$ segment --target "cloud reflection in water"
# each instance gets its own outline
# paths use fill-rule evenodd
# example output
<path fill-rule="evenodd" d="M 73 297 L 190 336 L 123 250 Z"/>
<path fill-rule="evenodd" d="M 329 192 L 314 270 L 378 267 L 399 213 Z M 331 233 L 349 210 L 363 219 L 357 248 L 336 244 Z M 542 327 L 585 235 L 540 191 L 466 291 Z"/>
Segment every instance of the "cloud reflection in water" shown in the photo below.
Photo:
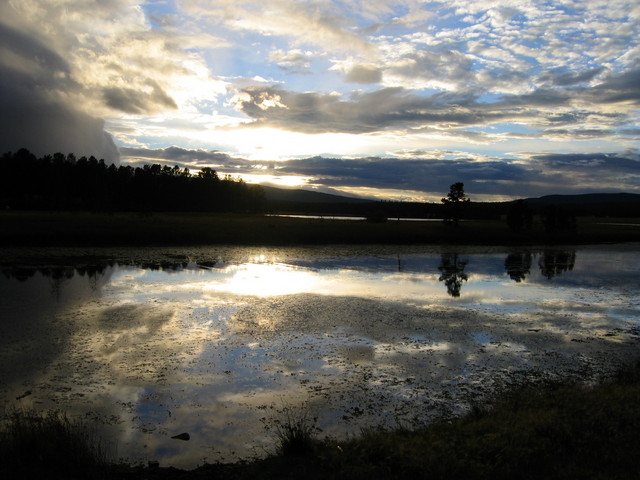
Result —
<path fill-rule="evenodd" d="M 210 262 L 187 261 L 174 268 L 152 270 L 133 265 L 110 266 L 103 279 L 87 290 L 80 275 L 58 284 L 40 312 L 31 309 L 29 331 L 60 339 L 59 347 L 25 367 L 19 365 L 26 357 L 3 345 L 0 372 L 0 396 L 9 402 L 28 389 L 34 393 L 21 401 L 104 419 L 122 447 L 119 454 L 137 459 L 160 459 L 162 463 L 188 467 L 204 461 L 227 460 L 262 453 L 271 440 L 264 428 L 284 405 L 308 405 L 319 417 L 319 425 L 327 434 L 340 435 L 383 422 L 392 424 L 398 419 L 428 421 L 435 413 L 464 411 L 470 399 L 486 394 L 501 381 L 519 381 L 527 375 L 533 378 L 598 377 L 636 352 L 639 313 L 637 277 L 640 254 L 637 250 L 620 252 L 609 250 L 580 250 L 576 255 L 547 255 L 544 270 L 538 266 L 543 255 L 520 256 L 527 260 L 523 274 L 517 273 L 514 256 L 506 263 L 507 252 L 460 255 L 466 278 L 455 298 L 440 279 L 457 262 L 443 264 L 440 252 L 422 253 L 336 255 L 334 251 L 307 252 L 301 256 L 286 249 L 261 256 L 251 249 L 244 261 L 223 261 L 224 249 Z M 40 273 L 30 278 L 21 274 L 21 279 L 0 277 L 3 289 L 28 305 L 30 289 L 47 284 Z M 15 336 L 21 319 L 15 302 L 0 297 L 5 333 Z M 574 258 L 572 268 L 557 268 L 548 263 L 555 258 Z M 187 430 L 191 441 L 176 443 L 170 437 Z"/>

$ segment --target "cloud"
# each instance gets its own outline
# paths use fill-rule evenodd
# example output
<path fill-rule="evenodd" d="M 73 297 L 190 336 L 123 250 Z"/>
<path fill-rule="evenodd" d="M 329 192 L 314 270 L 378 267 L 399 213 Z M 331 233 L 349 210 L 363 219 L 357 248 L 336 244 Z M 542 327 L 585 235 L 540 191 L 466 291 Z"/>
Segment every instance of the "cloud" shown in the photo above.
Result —
<path fill-rule="evenodd" d="M 493 101 L 481 102 L 475 93 L 437 93 L 426 96 L 400 87 L 389 87 L 367 92 L 354 92 L 348 97 L 333 93 L 329 94 L 314 92 L 296 93 L 277 86 L 263 85 L 243 88 L 235 97 L 234 102 L 237 109 L 252 119 L 251 125 L 258 127 L 271 127 L 306 133 L 338 132 L 356 134 L 392 131 L 408 134 L 420 132 L 488 141 L 499 137 L 490 133 L 463 131 L 470 127 L 481 127 L 486 129 L 490 126 L 512 122 L 527 124 L 538 129 L 530 131 L 529 136 L 545 137 L 554 132 L 547 128 L 552 125 L 556 128 L 565 125 L 573 127 L 562 132 L 566 135 L 573 130 L 577 139 L 584 138 L 586 132 L 602 131 L 603 135 L 617 136 L 617 130 L 633 121 L 633 115 L 624 111 L 611 111 L 598 107 L 617 101 L 636 101 L 635 87 L 615 89 L 610 85 L 617 85 L 617 80 L 592 87 L 566 90 L 550 89 L 539 89 L 525 95 L 505 95 Z M 266 103 L 266 99 L 278 100 Z M 574 126 L 580 122 L 580 129 Z M 585 103 L 587 96 L 591 101 Z"/>
<path fill-rule="evenodd" d="M 446 190 L 450 184 L 460 181 L 465 182 L 465 189 L 472 197 L 487 198 L 495 197 L 514 198 L 533 197 L 551 194 L 591 193 L 607 191 L 640 193 L 640 160 L 637 156 L 596 153 L 579 155 L 559 154 L 535 155 L 496 159 L 477 159 L 461 156 L 446 159 L 425 157 L 408 160 L 403 159 L 374 157 L 353 159 L 331 159 L 319 157 L 289 161 L 279 169 L 282 173 L 312 177 L 315 184 L 346 191 L 360 187 L 370 187 L 376 189 L 383 195 L 385 190 L 404 190 L 422 192 L 427 197 L 435 197 Z"/>
<path fill-rule="evenodd" d="M 197 110 L 204 99 L 210 101 L 226 91 L 224 82 L 212 78 L 202 59 L 188 50 L 201 35 L 174 35 L 167 29 L 152 29 L 139 3 L 133 0 L 106 0 L 102 2 L 29 0 L 24 2 L 0 2 L 0 82 L 3 105 L 1 116 L 0 148 L 6 150 L 26 147 L 38 154 L 73 151 L 79 155 L 94 155 L 109 161 L 117 161 L 118 153 L 111 135 L 105 131 L 103 118 L 108 118 L 110 125 L 118 124 L 123 115 L 155 115 L 180 110 L 187 112 Z"/>
<path fill-rule="evenodd" d="M 593 153 L 589 154 L 531 154 L 527 161 L 530 167 L 544 173 L 547 183 L 557 189 L 556 193 L 587 193 L 610 192 L 623 192 L 640 193 L 640 157 L 636 154 Z"/>
<path fill-rule="evenodd" d="M 345 80 L 349 82 L 365 84 L 369 84 L 380 83 L 382 80 L 382 70 L 378 67 L 374 65 L 353 65 L 345 74 Z"/>
<path fill-rule="evenodd" d="M 147 80 L 148 91 L 141 92 L 137 90 L 129 88 L 111 87 L 104 87 L 103 93 L 106 104 L 113 109 L 132 114 L 148 113 L 156 111 L 165 111 L 168 109 L 178 109 L 177 104 L 155 81 Z"/>
<path fill-rule="evenodd" d="M 528 135 L 551 138 L 553 133 L 547 126 L 574 125 L 562 132 L 567 139 L 570 132 L 575 132 L 575 140 L 597 135 L 615 137 L 620 129 L 635 126 L 634 106 L 640 104 L 640 69 L 615 74 L 599 68 L 578 72 L 546 73 L 540 82 L 541 86 L 522 93 L 508 93 L 481 101 L 484 90 L 479 86 L 490 82 L 482 79 L 484 72 L 474 73 L 467 58 L 459 55 L 459 61 L 446 62 L 447 56 L 436 60 L 433 53 L 408 56 L 383 69 L 367 64 L 359 64 L 351 60 L 335 63 L 333 69 L 343 72 L 346 79 L 363 83 L 373 83 L 383 79 L 385 84 L 396 82 L 441 88 L 441 92 L 427 94 L 402 87 L 385 87 L 377 90 L 345 94 L 314 92 L 297 92 L 273 85 L 248 86 L 235 96 L 234 106 L 251 119 L 254 126 L 267 126 L 308 133 L 337 132 L 356 134 L 382 132 L 393 130 L 407 134 L 436 128 L 445 136 L 465 136 L 459 129 L 467 127 L 480 127 L 486 129 L 485 140 L 496 139 L 488 129 L 491 125 L 510 123 L 526 124 L 535 129 Z M 503 71 L 504 79 L 494 72 L 491 82 L 495 85 L 502 81 L 509 83 L 524 80 L 524 73 Z M 278 98 L 277 108 L 264 108 L 263 98 Z M 463 91 L 455 82 L 445 85 L 439 79 L 455 78 L 469 88 Z M 580 129 L 574 126 L 580 121 Z"/>
<path fill-rule="evenodd" d="M 540 75 L 539 81 L 545 84 L 563 87 L 577 85 L 590 82 L 596 77 L 605 71 L 605 67 L 598 67 L 584 71 L 580 71 L 574 72 L 575 71 L 548 72 L 541 76 Z"/>
<path fill-rule="evenodd" d="M 393 58 L 385 64 L 384 73 L 385 84 L 389 86 L 403 86 L 409 88 L 420 89 L 429 88 L 449 91 L 468 90 L 478 90 L 476 74 L 473 70 L 472 60 L 465 54 L 459 51 L 441 47 L 425 50 L 413 51 L 413 47 L 409 47 L 407 53 L 397 58 Z M 392 44 L 387 48 L 396 49 L 398 45 Z"/>
<path fill-rule="evenodd" d="M 36 39 L 0 23 L 0 42 L 3 52 L 0 62 L 0 103 L 2 107 L 0 114 L 0 151 L 5 152 L 26 148 L 38 155 L 60 152 L 102 158 L 111 163 L 118 163 L 119 155 L 111 135 L 104 131 L 104 121 L 81 111 L 65 100 L 65 92 L 77 90 L 77 85 L 69 78 L 70 68 L 65 59 Z"/>
<path fill-rule="evenodd" d="M 640 105 L 640 67 L 620 74 L 613 74 L 608 77 L 601 83 L 597 85 L 589 92 L 591 101 L 602 104 L 617 103 L 629 103 L 635 106 Z"/>
<path fill-rule="evenodd" d="M 163 148 L 173 144 L 206 151 L 207 160 L 189 151 L 168 150 L 158 161 L 210 162 L 254 174 L 254 165 L 233 157 L 222 158 L 223 151 L 240 152 L 253 159 L 321 154 L 380 160 L 350 164 L 363 180 L 369 167 L 374 185 L 391 150 L 426 151 L 425 155 L 402 155 L 409 173 L 424 174 L 419 168 L 427 161 L 436 172 L 448 166 L 456 173 L 468 173 L 482 163 L 487 172 L 502 172 L 505 176 L 471 180 L 475 189 L 519 184 L 514 172 L 541 185 L 551 182 L 535 165 L 550 167 L 539 158 L 505 153 L 541 149 L 548 152 L 615 151 L 637 146 L 640 69 L 636 22 L 640 13 L 634 1 L 532 2 L 525 0 L 496 0 L 489 3 L 470 0 L 433 1 L 413 0 L 319 0 L 174 0 L 103 0 L 28 0 L 0 2 L 0 96 L 3 103 L 0 138 L 8 150 L 24 146 L 68 151 L 83 149 L 99 157 L 118 158 L 102 117 L 121 145 Z M 457 153 L 435 158 L 433 147 Z M 485 163 L 492 154 L 507 167 Z M 327 176 L 326 182 L 342 182 L 337 176 Z M 390 184 L 400 188 L 400 177 Z M 409 182 L 407 188 L 424 191 Z"/>
<path fill-rule="evenodd" d="M 515 163 L 493 160 L 477 161 L 471 158 L 460 157 L 453 159 L 426 158 L 406 159 L 374 157 L 351 159 L 342 159 L 315 157 L 307 159 L 289 161 L 279 167 L 280 173 L 313 177 L 315 184 L 340 189 L 348 189 L 362 187 L 384 190 L 404 190 L 422 192 L 426 195 L 437 195 L 441 192 L 447 190 L 450 184 L 462 181 L 477 195 L 491 191 L 496 194 L 496 184 L 518 178 L 526 174 L 525 168 Z M 514 194 L 517 190 L 515 185 L 511 187 L 507 186 L 500 186 L 503 195 Z"/>
<path fill-rule="evenodd" d="M 559 169 L 574 172 L 584 172 L 598 176 L 611 177 L 622 173 L 632 175 L 636 177 L 640 176 L 640 156 L 629 154 L 584 153 L 578 154 L 574 153 L 572 154 L 542 154 L 532 155 L 529 157 L 530 161 L 539 164 L 542 168 L 555 170 Z"/>
<path fill-rule="evenodd" d="M 277 64 L 279 68 L 292 73 L 303 73 L 301 74 L 311 73 L 310 69 L 313 56 L 312 52 L 308 51 L 303 51 L 299 49 L 294 49 L 287 52 L 280 49 L 278 49 L 271 52 L 268 58 L 269 61 Z"/>
<path fill-rule="evenodd" d="M 253 119 L 253 126 L 268 126 L 308 133 L 339 132 L 356 134 L 378 132 L 387 130 L 425 127 L 452 128 L 473 125 L 479 125 L 516 118 L 522 114 L 513 111 L 493 109 L 486 105 L 478 104 L 473 95 L 461 95 L 442 93 L 432 95 L 427 97 L 418 95 L 399 87 L 381 89 L 371 92 L 354 92 L 348 100 L 337 94 L 325 94 L 312 92 L 300 93 L 288 91 L 276 86 L 256 86 L 243 89 L 235 98 L 235 104 L 238 109 Z M 264 108 L 264 98 L 277 98 L 279 103 L 272 108 Z"/>
<path fill-rule="evenodd" d="M 372 50 L 372 46 L 368 41 L 349 29 L 342 10 L 335 8 L 329 3 L 319 4 L 315 2 L 288 0 L 272 0 L 267 4 L 253 0 L 220 0 L 213 2 L 206 0 L 181 0 L 180 7 L 189 15 L 209 25 L 223 24 L 229 30 L 255 32 L 265 35 L 275 35 L 293 39 L 293 43 L 318 46 L 331 51 L 356 51 L 367 52 Z"/>
<path fill-rule="evenodd" d="M 134 148 L 124 147 L 120 149 L 122 157 L 130 164 L 141 163 L 162 163 L 172 165 L 177 165 L 183 168 L 201 168 L 206 166 L 214 168 L 233 169 L 243 169 L 244 173 L 251 173 L 253 163 L 243 159 L 233 157 L 223 152 L 185 149 L 177 146 L 173 146 L 162 149 Z"/>
<path fill-rule="evenodd" d="M 363 191 L 380 198 L 395 198 L 398 191 L 411 192 L 414 197 L 437 201 L 448 189 L 449 185 L 460 181 L 465 183 L 465 191 L 477 202 L 484 199 L 536 197 L 551 194 L 560 194 L 607 192 L 640 192 L 640 155 L 630 152 L 623 154 L 596 153 L 590 154 L 520 154 L 505 158 L 496 158 L 466 155 L 462 152 L 418 151 L 402 157 L 329 158 L 320 156 L 274 162 L 251 161 L 232 157 L 221 152 L 183 149 L 177 146 L 164 149 L 122 149 L 123 158 L 130 163 L 139 161 L 174 164 L 191 168 L 212 166 L 219 171 L 249 176 L 257 182 L 262 174 L 269 182 L 274 176 L 283 177 L 308 178 L 308 186 L 320 190 L 345 193 Z"/>

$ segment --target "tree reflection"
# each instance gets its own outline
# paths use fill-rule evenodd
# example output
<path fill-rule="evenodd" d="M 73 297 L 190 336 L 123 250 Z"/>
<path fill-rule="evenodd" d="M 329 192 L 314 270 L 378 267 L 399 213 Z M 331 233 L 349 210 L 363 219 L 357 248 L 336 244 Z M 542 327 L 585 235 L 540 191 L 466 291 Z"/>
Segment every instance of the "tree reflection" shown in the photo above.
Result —
<path fill-rule="evenodd" d="M 11 280 L 16 280 L 20 282 L 25 282 L 33 278 L 37 273 L 41 275 L 49 281 L 50 291 L 55 298 L 59 299 L 65 284 L 72 280 L 76 276 L 87 278 L 89 286 L 92 291 L 96 291 L 100 280 L 105 276 L 106 268 L 115 266 L 116 262 L 107 262 L 99 264 L 88 264 L 75 267 L 65 266 L 40 266 L 10 267 L 2 269 L 2 274 L 7 278 Z"/>
<path fill-rule="evenodd" d="M 24 282 L 28 280 L 34 276 L 37 271 L 37 268 L 21 267 L 15 267 L 13 268 L 5 268 L 1 271 L 5 277 L 9 279 L 14 279 L 20 282 Z"/>
<path fill-rule="evenodd" d="M 52 295 L 59 301 L 63 285 L 73 278 L 75 274 L 75 269 L 71 267 L 48 267 L 41 270 L 42 274 L 49 279 Z"/>
<path fill-rule="evenodd" d="M 441 259 L 441 263 L 438 268 L 442 273 L 438 281 L 444 282 L 447 288 L 447 293 L 453 297 L 460 297 L 462 283 L 468 280 L 468 276 L 464 272 L 464 268 L 468 262 L 465 260 L 460 260 L 457 253 L 452 254 L 442 254 Z"/>
<path fill-rule="evenodd" d="M 550 279 L 561 274 L 572 270 L 574 266 L 576 257 L 575 251 L 551 250 L 544 250 L 539 261 L 539 265 L 542 275 Z"/>
<path fill-rule="evenodd" d="M 514 253 L 510 253 L 505 260 L 505 269 L 510 278 L 516 282 L 522 282 L 530 272 L 530 270 L 532 263 L 532 256 L 531 252 L 518 252 Z"/>

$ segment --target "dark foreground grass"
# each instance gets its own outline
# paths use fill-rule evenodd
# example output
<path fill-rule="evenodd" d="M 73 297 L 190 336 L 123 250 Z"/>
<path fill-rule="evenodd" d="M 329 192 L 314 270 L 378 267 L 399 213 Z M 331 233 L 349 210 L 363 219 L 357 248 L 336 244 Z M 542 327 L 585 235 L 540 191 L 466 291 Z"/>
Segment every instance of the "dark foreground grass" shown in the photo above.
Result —
<path fill-rule="evenodd" d="M 302 416 L 289 416 L 289 425 L 281 425 L 273 455 L 264 459 L 228 464 L 205 465 L 191 471 L 163 468 L 129 467 L 121 465 L 102 467 L 91 477 L 74 476 L 74 472 L 57 478 L 186 479 L 222 478 L 237 479 L 415 479 L 585 479 L 639 479 L 640 473 L 640 368 L 636 366 L 597 386 L 563 385 L 524 387 L 515 392 L 504 392 L 484 406 L 476 408 L 468 416 L 452 421 L 442 421 L 422 428 L 367 431 L 348 441 L 313 438 L 312 419 Z M 3 442 L 3 452 L 13 452 L 12 439 L 3 431 L 3 439 L 9 442 L 9 448 Z M 27 450 L 27 459 L 41 459 L 38 450 Z M 11 462 L 16 457 L 3 453 L 3 462 Z M 71 443 L 70 448 L 83 452 L 85 447 Z M 47 445 L 40 443 L 37 448 L 48 449 Z M 10 478 L 24 478 L 19 472 Z M 40 478 L 53 478 L 43 474 Z"/>
<path fill-rule="evenodd" d="M 37 412 L 33 410 L 17 410 L 5 414 L 0 432 L 0 477 L 12 479 L 12 475 L 19 474 L 20 478 L 101 478 L 106 470 L 110 460 L 107 450 L 107 446 L 97 434 L 92 424 L 77 420 L 71 420 L 62 412 L 57 411 Z"/>
<path fill-rule="evenodd" d="M 50 212 L 0 212 L 0 245 L 9 246 L 26 245 L 49 246 L 153 246 L 230 244 L 239 245 L 387 244 L 488 244 L 495 245 L 561 243 L 588 243 L 640 241 L 640 229 L 638 219 L 618 222 L 612 219 L 581 218 L 575 232 L 546 233 L 540 228 L 520 233 L 511 232 L 503 220 L 464 221 L 457 227 L 447 226 L 441 222 L 389 221 L 380 223 L 352 220 L 309 219 L 251 215 L 180 213 L 164 213 L 148 214 L 124 213 L 111 214 Z"/>
<path fill-rule="evenodd" d="M 295 457 L 276 456 L 248 465 L 239 478 L 311 478 L 372 479 L 402 478 L 457 479 L 640 479 L 640 369 L 636 367 L 622 373 L 614 380 L 595 387 L 553 385 L 542 388 L 523 388 L 516 392 L 504 393 L 487 407 L 477 408 L 469 416 L 449 422 L 443 421 L 421 429 L 371 430 L 348 442 L 319 441 L 303 455 Z"/>

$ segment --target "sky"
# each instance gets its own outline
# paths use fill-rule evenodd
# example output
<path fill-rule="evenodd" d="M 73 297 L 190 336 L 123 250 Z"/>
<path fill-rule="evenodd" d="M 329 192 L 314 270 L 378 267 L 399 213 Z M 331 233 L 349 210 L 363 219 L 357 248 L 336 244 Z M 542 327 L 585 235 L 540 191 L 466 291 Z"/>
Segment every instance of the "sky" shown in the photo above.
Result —
<path fill-rule="evenodd" d="M 640 3 L 636 0 L 445 0 L 0 0 L 0 153 L 25 147 L 38 155 L 59 152 L 98 157 L 117 164 L 162 163 L 196 170 L 205 166 L 249 182 L 266 183 L 355 196 L 408 201 L 438 201 L 454 182 L 464 182 L 467 195 L 476 201 L 495 201 L 552 194 L 611 192 L 640 193 Z"/>

